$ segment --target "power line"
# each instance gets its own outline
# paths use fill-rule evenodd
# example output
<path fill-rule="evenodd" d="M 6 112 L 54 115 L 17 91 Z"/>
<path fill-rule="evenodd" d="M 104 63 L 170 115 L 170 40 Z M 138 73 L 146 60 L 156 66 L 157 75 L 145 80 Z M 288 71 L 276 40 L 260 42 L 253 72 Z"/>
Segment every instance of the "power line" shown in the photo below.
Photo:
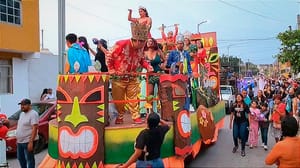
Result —
<path fill-rule="evenodd" d="M 79 8 L 68 3 L 68 5 L 67 3 L 68 7 L 75 9 L 79 11 L 88 15 L 93 16 L 99 19 L 104 22 L 108 23 L 114 26 L 121 28 L 125 30 L 128 30 L 128 28 L 126 28 L 123 26 L 117 23 L 110 21 L 112 20 L 106 19 L 103 17 L 101 17 L 92 13 L 85 11 Z"/>
<path fill-rule="evenodd" d="M 262 41 L 273 40 L 277 38 L 275 37 L 269 37 L 265 38 L 255 38 L 241 39 L 220 39 L 217 41 L 224 42 L 228 41 L 229 42 L 236 41 L 240 42 L 241 41 Z"/>
<path fill-rule="evenodd" d="M 238 6 L 232 4 L 224 1 L 225 0 L 217 0 L 220 2 L 232 7 L 236 8 L 245 12 L 250 13 L 257 16 L 261 17 L 265 19 L 272 20 L 270 21 L 283 22 L 281 21 L 268 16 L 263 15 L 259 13 L 251 11 L 247 9 L 242 8 Z"/>

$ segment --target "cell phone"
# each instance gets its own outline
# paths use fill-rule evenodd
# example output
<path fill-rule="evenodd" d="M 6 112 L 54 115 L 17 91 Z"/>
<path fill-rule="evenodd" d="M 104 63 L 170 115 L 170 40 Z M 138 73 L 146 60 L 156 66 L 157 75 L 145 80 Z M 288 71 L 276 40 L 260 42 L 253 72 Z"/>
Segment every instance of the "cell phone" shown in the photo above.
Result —
<path fill-rule="evenodd" d="M 94 39 L 92 40 L 95 45 L 98 45 L 99 41 L 96 39 Z"/>

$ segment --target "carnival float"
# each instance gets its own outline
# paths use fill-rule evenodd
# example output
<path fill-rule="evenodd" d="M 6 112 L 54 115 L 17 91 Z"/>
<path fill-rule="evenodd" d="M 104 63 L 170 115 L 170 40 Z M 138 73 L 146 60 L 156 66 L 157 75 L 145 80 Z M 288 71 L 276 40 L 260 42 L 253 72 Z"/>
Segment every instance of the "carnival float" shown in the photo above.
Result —
<path fill-rule="evenodd" d="M 49 125 L 49 136 L 48 153 L 42 162 L 38 167 L 79 168 L 86 168 L 115 167 L 119 164 L 126 162 L 133 152 L 135 139 L 139 132 L 146 127 L 146 124 L 139 124 L 125 123 L 120 125 L 116 125 L 112 122 L 114 113 L 109 110 L 109 106 L 114 103 L 127 103 L 121 100 L 113 100 L 109 98 L 109 82 L 112 74 L 97 72 L 78 74 L 66 75 L 59 75 L 57 79 L 57 119 L 51 121 Z M 161 156 L 163 160 L 165 167 L 184 167 L 184 160 L 191 155 L 193 159 L 200 152 L 202 144 L 212 144 L 218 140 L 218 130 L 223 127 L 225 114 L 225 104 L 219 98 L 219 90 L 220 80 L 219 73 L 220 65 L 215 32 L 191 34 L 191 42 L 200 38 L 206 50 L 206 58 L 199 65 L 191 63 L 192 67 L 197 73 L 192 82 L 191 91 L 193 108 L 186 109 L 185 107 L 188 99 L 187 88 L 188 77 L 181 74 L 159 74 L 159 86 L 158 94 L 151 96 L 151 101 L 149 101 L 150 95 L 146 95 L 147 85 L 146 86 L 149 74 L 140 72 L 136 74 L 140 76 L 141 84 L 140 86 L 142 91 L 137 102 L 139 102 L 141 113 L 152 111 L 159 113 L 162 119 L 167 120 L 171 128 L 166 135 L 161 151 Z M 157 40 L 162 43 L 161 39 Z"/>

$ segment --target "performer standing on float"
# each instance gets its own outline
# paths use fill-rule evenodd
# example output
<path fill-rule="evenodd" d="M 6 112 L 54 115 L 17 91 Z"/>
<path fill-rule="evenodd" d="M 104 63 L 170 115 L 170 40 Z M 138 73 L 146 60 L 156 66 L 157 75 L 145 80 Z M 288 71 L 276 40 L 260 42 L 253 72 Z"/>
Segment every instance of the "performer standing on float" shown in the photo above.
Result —
<path fill-rule="evenodd" d="M 136 124 L 141 124 L 142 122 L 139 112 L 139 103 L 137 102 L 140 91 L 138 76 L 136 73 L 139 69 L 143 67 L 149 71 L 153 71 L 153 68 L 144 58 L 143 48 L 147 39 L 148 29 L 146 25 L 135 23 L 131 23 L 132 38 L 130 39 L 118 41 L 112 49 L 107 55 L 107 63 L 108 69 L 110 74 L 114 75 L 112 81 L 112 94 L 113 100 L 120 101 L 127 101 L 123 103 L 116 103 L 116 107 L 118 111 L 118 116 L 115 121 L 115 124 L 122 124 L 124 121 L 125 105 L 126 103 L 127 110 L 131 111 L 133 122 Z"/>
<path fill-rule="evenodd" d="M 72 33 L 71 33 L 66 36 L 66 44 L 68 48 L 66 55 L 65 72 L 66 74 L 83 73 L 88 72 L 88 67 L 91 66 L 91 62 L 90 57 L 87 51 L 77 43 L 77 35 Z"/>
<path fill-rule="evenodd" d="M 202 43 L 201 39 L 199 39 L 196 41 L 197 49 L 197 60 L 198 58 L 197 62 L 203 66 L 204 66 L 204 65 L 206 61 L 207 53 L 206 55 L 206 50 L 203 45 L 203 41 Z"/>
<path fill-rule="evenodd" d="M 164 42 L 165 44 L 166 42 L 167 48 L 168 50 L 172 50 L 176 49 L 176 44 L 175 46 L 176 40 L 176 38 L 178 34 L 178 24 L 174 24 L 175 30 L 174 34 L 173 35 L 173 31 L 169 31 L 167 34 L 167 35 L 166 37 L 165 30 L 164 32 L 166 26 L 163 24 L 161 28 L 160 27 L 161 33 L 162 38 Z"/>
<path fill-rule="evenodd" d="M 192 76 L 192 71 L 190 61 L 190 56 L 189 52 L 183 49 L 184 45 L 184 38 L 181 34 L 177 36 L 176 45 L 177 45 L 177 49 L 170 52 L 167 62 L 166 68 L 170 68 L 170 73 L 173 74 L 184 74 L 188 76 L 190 79 Z M 189 93 L 186 94 L 188 94 L 186 103 L 185 108 L 185 109 L 189 110 L 189 101 L 190 103 Z"/>
<path fill-rule="evenodd" d="M 129 13 L 128 14 L 128 21 L 131 21 L 133 23 L 137 23 L 145 25 L 148 27 L 148 38 L 151 38 L 152 37 L 150 31 L 150 30 L 152 26 L 152 20 L 150 16 L 149 18 L 148 12 L 146 8 L 142 6 L 139 7 L 139 12 L 140 18 L 132 18 L 132 9 L 128 9 Z"/>

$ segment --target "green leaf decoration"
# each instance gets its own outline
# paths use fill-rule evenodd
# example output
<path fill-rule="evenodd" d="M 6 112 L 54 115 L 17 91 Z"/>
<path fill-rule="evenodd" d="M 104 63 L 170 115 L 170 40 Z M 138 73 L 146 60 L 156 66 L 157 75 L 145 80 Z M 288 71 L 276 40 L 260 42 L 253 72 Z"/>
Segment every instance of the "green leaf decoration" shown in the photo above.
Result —
<path fill-rule="evenodd" d="M 208 61 L 209 63 L 213 63 L 218 61 L 219 57 L 218 53 L 212 53 L 209 58 Z"/>

